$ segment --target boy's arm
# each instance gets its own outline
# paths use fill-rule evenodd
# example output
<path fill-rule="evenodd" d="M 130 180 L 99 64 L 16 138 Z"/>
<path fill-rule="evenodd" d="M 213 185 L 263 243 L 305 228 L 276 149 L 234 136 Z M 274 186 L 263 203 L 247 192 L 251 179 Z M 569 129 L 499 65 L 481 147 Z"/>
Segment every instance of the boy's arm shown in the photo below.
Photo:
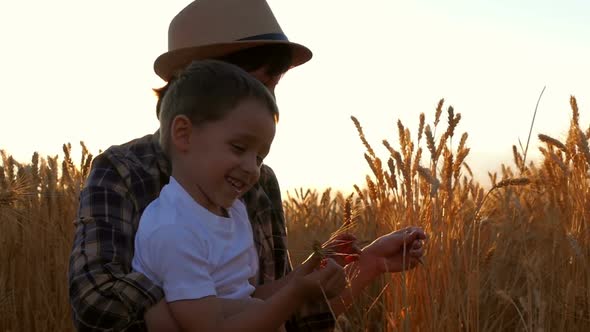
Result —
<path fill-rule="evenodd" d="M 244 308 L 243 303 L 235 302 L 231 303 L 213 296 L 209 296 L 196 300 L 183 300 L 170 302 L 169 307 L 173 317 L 183 331 L 244 331 L 275 331 L 302 305 L 307 301 L 324 297 L 324 291 L 329 298 L 341 292 L 345 285 L 345 281 L 342 268 L 331 260 L 325 267 L 306 276 L 298 276 L 293 278 L 270 297 L 264 301 L 259 301 L 252 303 Z M 236 313 L 228 314 L 232 307 Z"/>
<path fill-rule="evenodd" d="M 299 292 L 294 287 L 283 287 L 280 292 L 266 301 L 245 308 L 227 317 L 223 316 L 223 303 L 217 297 L 208 297 L 197 300 L 187 300 L 170 302 L 169 307 L 173 317 L 177 321 L 181 331 L 217 332 L 232 331 L 251 332 L 266 331 L 276 331 L 301 304 L 303 300 Z"/>
<path fill-rule="evenodd" d="M 145 315 L 145 320 L 148 331 L 153 332 L 181 332 L 180 328 L 170 312 L 170 305 L 165 300 L 161 300 L 160 302 L 148 310 Z M 218 299 L 222 317 L 227 318 L 243 311 L 250 307 L 253 307 L 264 303 L 264 301 L 256 298 L 238 299 Z"/>
<path fill-rule="evenodd" d="M 132 220 L 136 213 L 133 203 L 134 199 L 130 195 L 124 181 L 106 155 L 100 155 L 95 159 L 85 187 L 81 192 L 78 216 L 75 222 L 76 230 L 68 271 L 70 301 L 75 325 L 79 331 L 89 331 L 107 329 L 120 330 L 134 326 L 144 325 L 142 315 L 145 309 L 158 302 L 164 296 L 161 290 L 142 274 L 130 272 L 133 249 L 134 233 Z"/>

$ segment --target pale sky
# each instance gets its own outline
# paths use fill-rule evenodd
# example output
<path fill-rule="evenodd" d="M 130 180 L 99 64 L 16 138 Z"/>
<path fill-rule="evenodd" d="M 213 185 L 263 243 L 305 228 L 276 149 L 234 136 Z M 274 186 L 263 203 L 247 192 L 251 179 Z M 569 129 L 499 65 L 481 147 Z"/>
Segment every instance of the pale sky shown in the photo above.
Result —
<path fill-rule="evenodd" d="M 276 89 L 281 116 L 272 150 L 266 162 L 275 169 L 284 191 L 297 187 L 333 187 L 349 191 L 353 183 L 361 183 L 369 170 L 363 157 L 364 150 L 349 116 L 354 115 L 361 121 L 369 140 L 383 159 L 387 156 L 380 143 L 385 137 L 396 146 L 398 118 L 416 134 L 418 114 L 423 111 L 431 122 L 438 99 L 443 98 L 463 116 L 457 132 L 468 131 L 471 151 L 468 161 L 475 172 L 482 177 L 502 163 L 511 163 L 511 145 L 526 140 L 536 101 L 544 86 L 548 86 L 540 104 L 534 129 L 531 150 L 536 152 L 538 132 L 562 139 L 568 126 L 570 116 L 569 95 L 577 96 L 583 127 L 588 125 L 587 111 L 590 106 L 590 6 L 588 1 L 495 1 L 299 0 L 268 0 L 282 27 L 291 40 L 307 45 L 315 54 L 310 62 L 288 73 Z M 60 153 L 62 143 L 71 142 L 77 149 L 80 139 L 94 152 L 154 132 L 158 125 L 152 88 L 163 85 L 151 67 L 156 57 L 166 51 L 168 23 L 188 0 L 145 1 L 3 0 L 0 4 L 0 98 L 0 146 L 21 161 L 28 161 L 35 150 L 43 155 Z"/>

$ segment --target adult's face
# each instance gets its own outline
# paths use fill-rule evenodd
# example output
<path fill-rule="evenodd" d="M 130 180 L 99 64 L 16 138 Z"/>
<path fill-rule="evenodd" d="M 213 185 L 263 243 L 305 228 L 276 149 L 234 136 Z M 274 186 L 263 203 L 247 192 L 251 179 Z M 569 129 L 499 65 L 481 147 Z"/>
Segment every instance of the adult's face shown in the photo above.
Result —
<path fill-rule="evenodd" d="M 257 69 L 249 72 L 249 73 L 266 86 L 269 91 L 274 95 L 274 91 L 276 86 L 284 74 L 269 74 L 269 71 L 266 65 L 262 67 Z"/>

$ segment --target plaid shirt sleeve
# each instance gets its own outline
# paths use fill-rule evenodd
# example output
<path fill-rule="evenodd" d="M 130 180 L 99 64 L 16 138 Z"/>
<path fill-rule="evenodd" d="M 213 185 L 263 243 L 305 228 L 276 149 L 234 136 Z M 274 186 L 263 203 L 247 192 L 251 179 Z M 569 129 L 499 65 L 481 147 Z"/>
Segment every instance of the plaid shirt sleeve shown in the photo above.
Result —
<path fill-rule="evenodd" d="M 163 296 L 163 292 L 142 274 L 131 272 L 130 268 L 134 250 L 134 236 L 142 207 L 147 203 L 138 201 L 144 197 L 157 194 L 159 190 L 156 185 L 147 186 L 129 173 L 130 169 L 118 164 L 108 150 L 95 159 L 85 186 L 81 192 L 78 216 L 75 222 L 75 235 L 68 272 L 70 301 L 75 325 L 79 331 L 145 331 L 143 316 L 145 309 L 158 302 Z"/>
<path fill-rule="evenodd" d="M 286 225 L 282 203 L 281 193 L 279 185 L 275 175 L 271 168 L 267 166 L 263 166 L 260 184 L 266 193 L 271 205 L 272 233 L 273 245 L 272 252 L 274 264 L 274 276 L 276 280 L 293 271 L 287 249 Z M 323 331 L 333 331 L 335 324 L 334 318 L 326 301 L 319 301 L 317 302 L 309 302 L 294 315 L 285 325 L 288 332 L 302 331 L 316 332 Z"/>
<path fill-rule="evenodd" d="M 80 206 L 75 224 L 76 230 L 69 268 L 69 292 L 74 322 L 79 331 L 120 331 L 133 332 L 147 330 L 142 317 L 145 310 L 163 298 L 163 291 L 141 274 L 131 272 L 131 262 L 134 252 L 134 238 L 140 215 L 148 204 L 158 196 L 164 180 L 159 178 L 156 153 L 149 149 L 149 143 L 141 141 L 134 144 L 134 154 L 127 150 L 119 153 L 108 150 L 94 160 L 91 172 L 80 195 Z M 259 252 L 261 274 L 258 282 L 262 283 L 281 278 L 292 270 L 287 250 L 285 222 L 279 185 L 272 170 L 264 165 L 260 182 L 246 200 Z M 301 331 L 331 331 L 334 326 L 334 320 L 325 301 L 306 304 L 286 325 L 288 332 Z"/>

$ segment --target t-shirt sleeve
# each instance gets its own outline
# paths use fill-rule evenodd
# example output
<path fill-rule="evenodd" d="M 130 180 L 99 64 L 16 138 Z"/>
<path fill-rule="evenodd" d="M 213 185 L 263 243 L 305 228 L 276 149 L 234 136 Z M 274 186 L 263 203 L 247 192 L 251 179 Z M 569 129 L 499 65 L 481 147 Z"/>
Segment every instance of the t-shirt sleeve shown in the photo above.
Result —
<path fill-rule="evenodd" d="M 180 300 L 197 299 L 216 294 L 214 281 L 211 276 L 207 247 L 203 240 L 184 227 L 177 225 L 167 225 L 159 228 L 150 235 L 148 242 L 148 264 L 150 268 L 162 282 L 162 286 L 167 302 Z"/>

